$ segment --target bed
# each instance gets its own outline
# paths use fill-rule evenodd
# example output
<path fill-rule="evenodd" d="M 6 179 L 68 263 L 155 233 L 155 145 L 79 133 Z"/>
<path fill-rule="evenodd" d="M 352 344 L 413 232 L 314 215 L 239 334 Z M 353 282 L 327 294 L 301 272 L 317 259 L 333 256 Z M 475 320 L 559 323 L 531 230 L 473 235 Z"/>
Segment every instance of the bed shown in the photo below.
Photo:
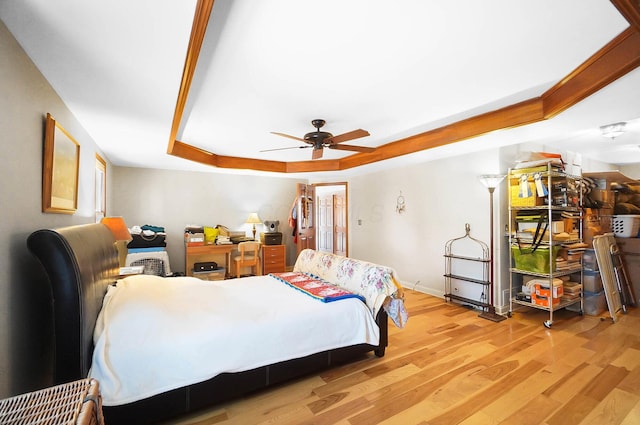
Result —
<path fill-rule="evenodd" d="M 88 224 L 52 230 L 39 230 L 31 234 L 27 241 L 28 248 L 41 262 L 51 286 L 54 303 L 55 357 L 54 381 L 58 384 L 88 377 L 99 377 L 107 423 L 152 423 L 226 401 L 321 369 L 370 356 L 370 352 L 383 357 L 387 344 L 388 309 L 396 325 L 402 326 L 406 316 L 396 319 L 397 309 L 389 310 L 388 305 L 402 306 L 402 290 L 390 268 L 306 249 L 298 257 L 292 273 L 275 276 L 259 276 L 216 282 L 206 282 L 191 278 L 144 276 L 119 279 L 118 255 L 111 232 L 103 224 Z M 210 337 L 216 323 L 223 323 L 222 329 L 245 329 L 234 333 L 248 336 L 236 344 L 245 346 L 235 355 L 224 358 L 230 344 L 220 344 L 221 357 L 209 348 L 188 349 L 185 341 L 162 350 L 146 340 L 138 346 L 152 351 L 136 353 L 142 360 L 152 358 L 159 365 L 161 356 L 171 361 L 165 369 L 181 379 L 154 389 L 144 388 L 131 390 L 131 382 L 145 381 L 144 374 L 136 377 L 137 365 L 119 374 L 126 377 L 133 372 L 132 381 L 113 377 L 116 363 L 134 362 L 134 357 L 102 350 L 120 344 L 113 326 L 105 330 L 106 322 L 112 323 L 115 311 L 123 310 L 128 298 L 137 295 L 146 294 L 143 302 L 121 319 L 120 324 L 144 322 L 141 326 L 158 326 L 163 329 L 181 326 L 176 316 L 193 317 L 192 325 L 180 328 L 203 347 L 221 342 L 221 337 Z M 320 345 L 308 344 L 302 339 L 321 331 L 313 324 L 330 318 L 312 318 L 311 314 L 341 310 L 348 310 L 341 322 L 349 321 L 355 335 L 343 336 L 328 344 L 324 336 Z M 355 294 L 333 302 L 319 302 L 319 296 L 291 283 L 302 276 L 311 276 L 318 281 L 335 283 L 340 290 Z M 156 308 L 146 304 L 156 297 L 167 307 L 166 293 L 188 305 L 202 304 L 203 310 L 188 309 L 189 314 L 172 313 L 176 320 L 153 316 L 179 307 Z M 235 309 L 250 312 L 247 319 L 227 317 L 228 313 L 204 319 L 202 311 L 215 311 L 225 303 L 245 303 Z M 241 357 L 242 352 L 271 352 L 284 345 L 294 347 L 298 352 L 269 354 L 264 358 L 250 358 L 247 363 L 222 365 L 230 358 Z M 304 321 L 287 319 L 279 300 L 283 300 L 299 318 L 307 320 L 305 331 L 286 330 L 285 323 Z M 354 311 L 348 305 L 368 312 L 372 325 L 350 317 Z M 266 322 L 276 334 L 264 336 L 268 331 L 254 329 L 255 322 Z M 199 363 L 206 363 L 208 369 L 200 371 Z M 296 343 L 283 345 L 282 338 Z M 214 294 L 209 302 L 207 292 Z M 105 333 L 112 339 L 105 342 Z M 194 376 L 184 377 L 193 370 Z M 256 299 L 268 301 L 259 304 Z"/>

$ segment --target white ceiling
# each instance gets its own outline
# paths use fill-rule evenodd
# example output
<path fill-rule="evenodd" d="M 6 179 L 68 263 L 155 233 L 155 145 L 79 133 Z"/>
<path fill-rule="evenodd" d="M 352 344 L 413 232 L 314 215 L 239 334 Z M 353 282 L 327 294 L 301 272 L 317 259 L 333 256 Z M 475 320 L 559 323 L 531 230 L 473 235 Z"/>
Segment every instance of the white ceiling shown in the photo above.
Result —
<path fill-rule="evenodd" d="M 303 161 L 311 158 L 311 149 L 297 149 L 301 142 L 270 134 L 274 131 L 301 137 L 313 129 L 309 121 L 318 117 L 328 121 L 324 129 L 336 135 L 362 127 L 372 135 L 347 143 L 374 147 L 542 94 L 629 26 L 609 0 L 473 0 L 445 1 L 404 0 L 396 2 L 376 0 L 217 0 L 214 6 L 177 140 L 222 155 L 281 161 Z M 199 170 L 210 168 L 166 154 L 196 4 L 196 0 L 116 0 L 105 3 L 69 0 L 3 0 L 0 4 L 0 18 L 95 141 L 114 165 Z M 367 170 L 418 160 L 513 143 L 539 142 L 614 164 L 640 163 L 640 71 L 636 70 L 551 120 L 510 130 L 499 131 L 463 142 L 359 168 Z M 599 135 L 598 126 L 628 120 L 627 133 L 612 141 Z M 324 158 L 339 158 L 352 153 L 325 149 Z M 266 152 L 260 150 L 286 147 L 294 149 Z"/>

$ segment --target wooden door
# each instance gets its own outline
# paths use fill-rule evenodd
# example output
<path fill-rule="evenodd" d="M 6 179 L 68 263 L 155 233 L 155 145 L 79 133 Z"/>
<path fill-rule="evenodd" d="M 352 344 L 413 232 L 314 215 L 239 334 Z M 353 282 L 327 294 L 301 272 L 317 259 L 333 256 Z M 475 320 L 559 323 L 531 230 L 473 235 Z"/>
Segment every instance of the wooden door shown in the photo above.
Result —
<path fill-rule="evenodd" d="M 344 192 L 332 195 L 333 215 L 333 253 L 342 256 L 347 256 L 347 216 L 346 211 L 347 207 L 346 198 L 346 194 Z"/>
<path fill-rule="evenodd" d="M 318 195 L 317 200 L 318 207 L 317 210 L 317 226 L 318 230 L 317 243 L 319 251 L 333 253 L 334 247 L 334 227 L 333 229 L 334 221 L 333 217 L 334 215 L 334 206 L 333 202 L 334 196 L 330 194 L 326 194 L 322 195 Z"/>
<path fill-rule="evenodd" d="M 311 185 L 299 184 L 297 186 L 297 232 L 297 255 L 304 249 L 316 249 L 315 229 L 315 187 Z"/>

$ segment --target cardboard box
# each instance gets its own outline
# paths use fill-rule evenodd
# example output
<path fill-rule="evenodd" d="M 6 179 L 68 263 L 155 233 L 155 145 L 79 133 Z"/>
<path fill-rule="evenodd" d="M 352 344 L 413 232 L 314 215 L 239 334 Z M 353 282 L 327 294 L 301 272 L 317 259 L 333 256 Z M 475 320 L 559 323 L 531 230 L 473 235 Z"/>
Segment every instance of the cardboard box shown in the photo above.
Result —
<path fill-rule="evenodd" d="M 575 294 L 580 295 L 580 294 L 582 290 L 582 286 L 581 284 L 577 282 L 569 281 L 570 282 L 565 282 L 563 285 L 563 291 L 565 295 L 570 294 Z"/>
<path fill-rule="evenodd" d="M 535 284 L 535 292 L 536 296 L 549 297 L 553 292 L 554 304 L 556 299 L 558 299 L 564 294 L 563 285 L 564 284 L 556 285 L 554 283 L 553 290 L 551 290 L 548 284 Z"/>
<path fill-rule="evenodd" d="M 539 295 L 537 295 L 534 291 L 531 295 L 532 303 L 536 305 L 547 307 L 549 307 L 549 299 L 547 296 Z M 555 305 L 559 304 L 560 300 L 559 298 L 551 298 L 552 303 L 551 306 L 555 306 Z"/>

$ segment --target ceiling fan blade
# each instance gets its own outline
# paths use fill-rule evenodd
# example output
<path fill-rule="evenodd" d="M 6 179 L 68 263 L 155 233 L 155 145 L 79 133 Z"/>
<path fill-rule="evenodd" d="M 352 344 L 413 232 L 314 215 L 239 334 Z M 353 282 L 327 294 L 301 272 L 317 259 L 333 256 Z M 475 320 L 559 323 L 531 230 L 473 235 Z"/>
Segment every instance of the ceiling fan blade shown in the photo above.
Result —
<path fill-rule="evenodd" d="M 322 158 L 323 154 L 323 148 L 319 148 L 319 149 L 314 148 L 313 152 L 312 153 L 312 159 L 317 159 Z"/>
<path fill-rule="evenodd" d="M 282 133 L 276 132 L 270 132 L 273 134 L 292 139 L 300 141 L 307 143 L 309 143 L 308 141 L 302 138 L 297 137 Z"/>
<path fill-rule="evenodd" d="M 271 149 L 261 150 L 258 152 L 264 152 L 275 151 L 293 149 L 298 149 L 311 148 L 312 146 L 310 145 L 308 146 L 299 146 L 291 147 L 277 148 Z"/>
<path fill-rule="evenodd" d="M 344 150 L 355 151 L 359 152 L 368 153 L 375 151 L 375 148 L 369 147 L 359 146 L 349 145 L 345 145 L 341 144 L 339 145 L 335 144 L 337 145 L 328 145 L 327 147 L 331 149 Z"/>
<path fill-rule="evenodd" d="M 326 140 L 327 142 L 332 143 L 340 143 L 351 140 L 371 135 L 366 131 L 361 129 L 357 129 L 349 132 L 334 136 Z"/>

